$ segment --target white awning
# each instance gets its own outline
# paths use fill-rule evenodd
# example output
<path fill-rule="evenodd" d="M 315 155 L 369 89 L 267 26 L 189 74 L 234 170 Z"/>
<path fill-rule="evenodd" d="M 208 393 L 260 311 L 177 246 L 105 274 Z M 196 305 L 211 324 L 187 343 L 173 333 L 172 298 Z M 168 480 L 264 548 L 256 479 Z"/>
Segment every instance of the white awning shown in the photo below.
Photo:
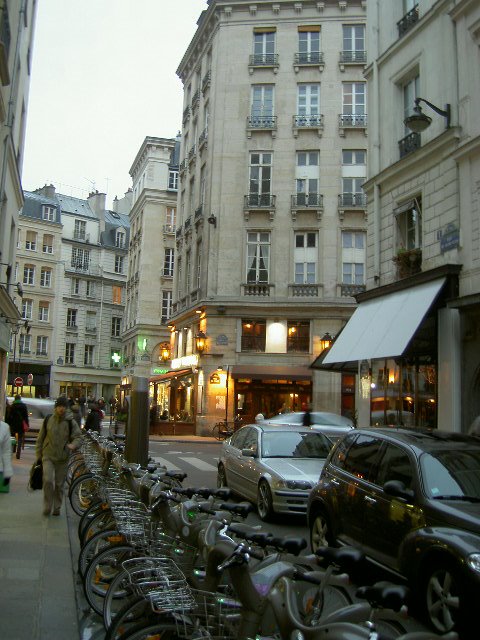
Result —
<path fill-rule="evenodd" d="M 445 282 L 445 278 L 422 284 L 360 303 L 360 304 L 323 360 L 322 365 L 336 363 L 398 356 L 402 355 L 426 314 L 433 303 Z"/>

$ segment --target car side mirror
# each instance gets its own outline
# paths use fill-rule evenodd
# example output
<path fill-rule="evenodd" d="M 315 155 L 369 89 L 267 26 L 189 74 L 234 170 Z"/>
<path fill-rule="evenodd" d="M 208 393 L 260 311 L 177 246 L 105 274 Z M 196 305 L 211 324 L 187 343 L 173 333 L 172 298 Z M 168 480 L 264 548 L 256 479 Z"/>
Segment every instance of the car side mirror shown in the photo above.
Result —
<path fill-rule="evenodd" d="M 253 450 L 249 448 L 244 448 L 246 449 L 242 449 L 242 456 L 255 458 L 257 455 L 257 454 L 256 450 Z"/>
<path fill-rule="evenodd" d="M 413 490 L 407 488 L 403 482 L 399 480 L 389 480 L 383 485 L 383 489 L 386 494 L 395 497 L 402 499 L 406 501 L 412 501 L 415 495 Z"/>

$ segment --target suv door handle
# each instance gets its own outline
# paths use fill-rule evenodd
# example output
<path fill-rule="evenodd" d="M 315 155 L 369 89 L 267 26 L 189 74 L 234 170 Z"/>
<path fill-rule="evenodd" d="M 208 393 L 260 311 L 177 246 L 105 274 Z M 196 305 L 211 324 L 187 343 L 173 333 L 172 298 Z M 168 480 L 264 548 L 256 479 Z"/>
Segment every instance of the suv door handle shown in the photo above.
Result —
<path fill-rule="evenodd" d="M 377 502 L 376 499 L 373 498 L 369 496 L 366 496 L 365 495 L 364 500 L 370 503 L 371 504 L 375 504 Z"/>

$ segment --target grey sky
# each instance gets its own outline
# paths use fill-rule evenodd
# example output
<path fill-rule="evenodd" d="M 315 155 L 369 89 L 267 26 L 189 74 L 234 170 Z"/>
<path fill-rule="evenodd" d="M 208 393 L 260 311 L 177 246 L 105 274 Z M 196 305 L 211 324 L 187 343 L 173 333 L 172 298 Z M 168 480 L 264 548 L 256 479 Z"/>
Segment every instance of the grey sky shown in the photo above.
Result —
<path fill-rule="evenodd" d="M 109 207 L 116 194 L 120 198 L 131 184 L 129 169 L 145 136 L 174 137 L 181 127 L 182 107 L 182 85 L 175 71 L 194 33 L 199 15 L 207 5 L 203 0 L 40 0 L 37 14 L 23 172 L 23 189 L 32 190 L 52 181 L 59 192 L 85 198 L 93 187 L 106 193 Z"/>

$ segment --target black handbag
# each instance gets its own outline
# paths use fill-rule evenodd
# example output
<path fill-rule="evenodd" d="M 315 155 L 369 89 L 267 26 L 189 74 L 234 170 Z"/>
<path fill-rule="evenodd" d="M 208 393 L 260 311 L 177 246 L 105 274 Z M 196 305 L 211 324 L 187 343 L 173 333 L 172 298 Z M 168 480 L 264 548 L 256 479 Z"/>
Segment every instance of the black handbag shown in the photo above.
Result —
<path fill-rule="evenodd" d="M 43 468 L 41 459 L 34 462 L 31 468 L 30 473 L 28 487 L 32 490 L 41 490 L 43 487 Z"/>

